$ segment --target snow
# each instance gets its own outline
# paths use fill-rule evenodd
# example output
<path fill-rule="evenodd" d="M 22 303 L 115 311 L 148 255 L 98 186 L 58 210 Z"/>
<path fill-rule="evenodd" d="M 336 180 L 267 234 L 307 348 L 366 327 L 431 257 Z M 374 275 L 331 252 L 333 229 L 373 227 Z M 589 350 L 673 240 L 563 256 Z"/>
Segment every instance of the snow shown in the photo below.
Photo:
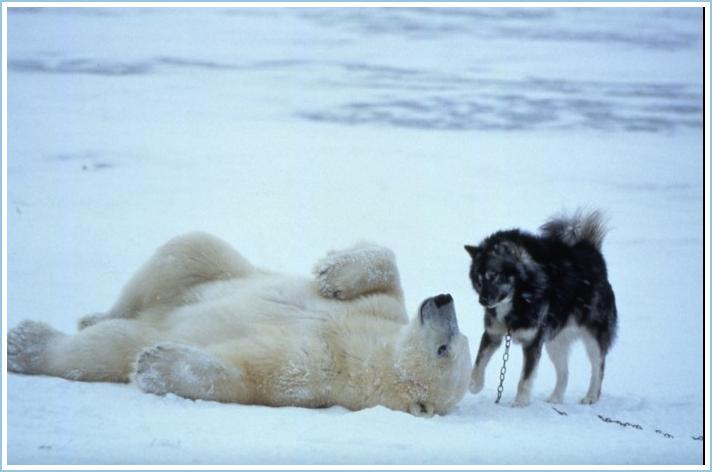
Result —
<path fill-rule="evenodd" d="M 703 218 L 701 9 L 304 9 L 10 9 L 8 20 L 8 236 L 7 325 L 12 328 L 25 319 L 44 321 L 71 333 L 79 316 L 108 308 L 129 276 L 159 244 L 179 233 L 200 228 L 228 240 L 256 265 L 304 275 L 324 253 L 364 240 L 386 245 L 396 254 L 410 316 L 428 295 L 452 293 L 461 331 L 468 335 L 474 355 L 482 332 L 482 313 L 467 277 L 469 257 L 463 248 L 499 229 L 517 227 L 533 230 L 561 209 L 600 208 L 608 215 L 611 229 L 603 244 L 620 316 L 619 337 L 608 358 L 601 402 L 589 407 L 576 403 L 585 394 L 590 370 L 581 344 L 572 349 L 570 385 L 559 413 L 544 401 L 555 384 L 553 366 L 543 355 L 529 408 L 511 408 L 521 365 L 520 349 L 513 346 L 501 405 L 494 404 L 502 351 L 495 353 L 481 394 L 467 395 L 450 415 L 424 419 L 378 407 L 353 413 L 339 407 L 315 410 L 222 404 L 143 394 L 133 385 L 78 383 L 55 378 L 8 375 L 8 464 L 702 464 L 703 419 Z M 642 426 L 642 430 L 602 421 L 597 415 Z"/>

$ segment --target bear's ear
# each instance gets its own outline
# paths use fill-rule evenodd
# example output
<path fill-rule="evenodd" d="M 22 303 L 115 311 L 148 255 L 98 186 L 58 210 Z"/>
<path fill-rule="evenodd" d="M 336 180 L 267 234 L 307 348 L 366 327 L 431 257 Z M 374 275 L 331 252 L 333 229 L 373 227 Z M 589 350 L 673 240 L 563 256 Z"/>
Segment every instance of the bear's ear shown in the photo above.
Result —
<path fill-rule="evenodd" d="M 473 259 L 479 254 L 480 250 L 478 247 L 470 245 L 465 245 L 464 247 L 465 249 L 470 255 Z"/>

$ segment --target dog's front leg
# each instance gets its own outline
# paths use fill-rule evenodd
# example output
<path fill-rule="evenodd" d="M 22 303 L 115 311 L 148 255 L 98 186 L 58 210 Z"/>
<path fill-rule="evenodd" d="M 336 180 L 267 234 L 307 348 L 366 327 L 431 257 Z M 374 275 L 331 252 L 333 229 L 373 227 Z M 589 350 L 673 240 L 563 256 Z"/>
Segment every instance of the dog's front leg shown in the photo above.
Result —
<path fill-rule="evenodd" d="M 484 388 L 484 372 L 494 352 L 498 349 L 502 342 L 502 334 L 496 334 L 485 331 L 482 337 L 471 376 L 471 381 L 469 387 L 470 393 L 477 394 Z"/>
<path fill-rule="evenodd" d="M 523 355 L 524 359 L 521 377 L 518 384 L 517 393 L 514 401 L 513 406 L 518 407 L 522 407 L 528 405 L 530 401 L 531 389 L 533 380 L 541 355 L 543 344 L 542 333 L 538 333 L 530 342 L 523 345 Z"/>

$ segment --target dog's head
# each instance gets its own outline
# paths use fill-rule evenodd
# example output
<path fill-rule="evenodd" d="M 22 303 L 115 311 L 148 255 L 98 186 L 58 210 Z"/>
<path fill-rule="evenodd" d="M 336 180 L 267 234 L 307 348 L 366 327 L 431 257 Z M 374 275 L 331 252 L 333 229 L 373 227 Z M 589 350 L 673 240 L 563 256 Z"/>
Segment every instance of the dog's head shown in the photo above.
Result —
<path fill-rule="evenodd" d="M 524 246 L 519 242 L 522 238 L 522 234 L 517 230 L 509 230 L 496 233 L 488 237 L 478 246 L 465 245 L 465 248 L 472 258 L 470 276 L 474 289 L 479 294 L 479 303 L 488 308 L 493 308 L 502 303 L 510 301 L 516 296 L 520 296 L 526 302 L 531 303 L 543 296 L 546 285 L 547 277 L 544 268 L 538 264 Z"/>
<path fill-rule="evenodd" d="M 514 295 L 517 275 L 519 271 L 517 259 L 513 245 L 507 242 L 502 242 L 491 246 L 486 245 L 476 246 L 465 245 L 465 248 L 472 258 L 472 263 L 470 271 L 470 276 L 473 287 L 479 296 L 479 303 L 486 308 L 493 308 L 500 304 L 511 301 Z"/>

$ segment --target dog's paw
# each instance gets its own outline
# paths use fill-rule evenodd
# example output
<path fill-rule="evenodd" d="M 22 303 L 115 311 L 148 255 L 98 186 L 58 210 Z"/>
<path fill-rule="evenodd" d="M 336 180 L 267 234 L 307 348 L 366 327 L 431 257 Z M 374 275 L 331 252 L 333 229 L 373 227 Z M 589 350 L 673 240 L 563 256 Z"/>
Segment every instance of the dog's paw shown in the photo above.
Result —
<path fill-rule="evenodd" d="M 563 403 L 563 395 L 559 394 L 552 393 L 547 399 L 546 401 L 551 404 L 559 404 Z"/>
<path fill-rule="evenodd" d="M 42 367 L 46 361 L 45 356 L 48 344 L 59 332 L 45 323 L 33 321 L 23 321 L 19 325 L 8 332 L 7 359 L 8 370 L 12 372 L 32 374 L 42 373 Z"/>
<path fill-rule="evenodd" d="M 472 377 L 469 386 L 469 391 L 473 394 L 477 394 L 482 391 L 482 390 L 484 386 L 484 379 L 481 377 Z"/>
<path fill-rule="evenodd" d="M 512 407 L 517 408 L 522 408 L 528 406 L 530 403 L 530 399 L 527 397 L 525 397 L 517 395 L 514 400 L 512 404 Z"/>
<path fill-rule="evenodd" d="M 591 405 L 597 402 L 600 396 L 596 395 L 588 394 L 580 400 L 580 404 L 587 405 Z"/>

